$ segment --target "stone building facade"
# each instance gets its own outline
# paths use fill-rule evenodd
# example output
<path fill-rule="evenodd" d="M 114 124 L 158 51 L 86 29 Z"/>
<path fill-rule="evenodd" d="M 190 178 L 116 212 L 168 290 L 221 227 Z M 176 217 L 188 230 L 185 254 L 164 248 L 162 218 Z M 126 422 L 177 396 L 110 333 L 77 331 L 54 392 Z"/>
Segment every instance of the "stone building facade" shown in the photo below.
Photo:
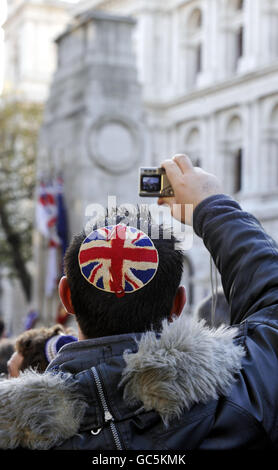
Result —
<path fill-rule="evenodd" d="M 107 206 L 136 202 L 138 198 L 136 190 L 138 177 L 138 167 L 147 157 L 141 90 L 138 81 L 134 54 L 130 45 L 131 32 L 136 22 L 130 18 L 91 12 L 86 12 L 76 18 L 66 30 L 56 40 L 58 52 L 58 61 L 45 109 L 44 120 L 39 141 L 38 172 L 42 175 L 63 174 L 71 235 L 80 232 L 96 211 L 102 216 Z M 37 279 L 37 303 L 45 321 L 51 321 L 51 313 L 55 312 L 55 297 L 46 299 L 43 294 L 43 274 L 41 268 L 45 263 L 38 258 L 42 256 L 43 244 L 36 249 L 38 274 Z"/>
<path fill-rule="evenodd" d="M 48 95 L 49 86 L 52 75 L 56 67 L 56 49 L 54 41 L 57 35 L 62 32 L 70 20 L 71 16 L 70 11 L 71 5 L 65 1 L 59 0 L 7 0 L 7 17 L 3 27 L 5 38 L 4 91 L 18 94 L 26 99 L 38 101 L 44 103 Z"/>
<path fill-rule="evenodd" d="M 137 19 L 137 25 L 133 40 L 136 53 L 139 76 L 143 91 L 143 99 L 151 145 L 151 164 L 158 165 L 163 158 L 180 152 L 187 153 L 205 169 L 219 175 L 226 192 L 233 195 L 245 209 L 253 212 L 273 237 L 277 238 L 278 218 L 278 2 L 274 0 L 147 0 L 84 0 L 76 7 L 76 11 L 92 8 L 117 14 L 127 14 Z M 191 290 L 194 304 L 210 291 L 209 259 L 198 239 L 194 238 L 193 249 L 188 251 L 188 271 L 191 277 Z"/>
<path fill-rule="evenodd" d="M 219 176 L 227 193 L 231 194 L 248 210 L 254 213 L 273 237 L 277 237 L 278 217 L 278 0 L 82 0 L 74 7 L 72 17 L 76 16 L 69 30 L 58 39 L 60 57 L 48 103 L 45 125 L 42 134 L 40 163 L 44 161 L 56 165 L 67 157 L 72 162 L 67 171 L 72 172 L 86 160 L 93 173 L 89 173 L 83 166 L 81 184 L 68 185 L 67 200 L 71 207 L 75 207 L 76 217 L 72 217 L 71 230 L 75 232 L 81 220 L 80 216 L 89 200 L 90 174 L 98 181 L 101 173 L 103 194 L 109 192 L 118 177 L 109 173 L 105 159 L 106 169 L 99 165 L 101 158 L 112 150 L 107 142 L 119 131 L 119 141 L 128 148 L 131 141 L 126 132 L 127 120 L 121 122 L 125 130 L 119 128 L 118 116 L 113 107 L 109 110 L 105 101 L 92 74 L 90 80 L 90 94 L 84 92 L 84 76 L 80 76 L 78 86 L 78 59 L 74 55 L 80 53 L 82 42 L 78 36 L 83 27 L 74 29 L 74 23 L 80 24 L 90 11 L 117 16 L 132 18 L 137 21 L 127 42 L 134 50 L 138 75 L 137 79 L 132 65 L 129 77 L 133 80 L 135 95 L 133 110 L 136 123 L 140 122 L 138 143 L 143 142 L 143 161 L 135 161 L 133 165 L 159 165 L 162 159 L 179 152 L 188 153 L 197 164 Z M 186 251 L 184 280 L 188 291 L 188 305 L 191 310 L 210 290 L 210 258 L 200 240 L 194 236 L 193 247 Z M 60 145 L 59 135 L 76 135 L 80 138 L 84 137 L 81 152 L 80 162 L 69 156 L 74 148 L 71 142 L 66 143 L 66 151 Z M 83 96 L 89 109 L 82 122 L 78 115 Z M 65 73 L 67 60 L 75 65 L 72 75 Z M 134 192 L 134 181 L 125 193 L 125 202 Z M 125 175 L 136 178 L 131 164 Z M 122 182 L 113 187 L 122 195 Z M 48 134 L 52 147 L 50 152 L 45 140 Z M 54 116 L 56 124 L 51 131 L 51 120 Z M 112 94 L 113 86 L 110 80 L 108 90 Z M 59 87 L 66 76 L 65 87 Z M 73 108 L 64 108 L 75 101 Z M 65 119 L 67 113 L 75 119 Z M 104 35 L 102 44 L 109 39 Z M 98 60 L 97 52 L 93 56 Z"/>

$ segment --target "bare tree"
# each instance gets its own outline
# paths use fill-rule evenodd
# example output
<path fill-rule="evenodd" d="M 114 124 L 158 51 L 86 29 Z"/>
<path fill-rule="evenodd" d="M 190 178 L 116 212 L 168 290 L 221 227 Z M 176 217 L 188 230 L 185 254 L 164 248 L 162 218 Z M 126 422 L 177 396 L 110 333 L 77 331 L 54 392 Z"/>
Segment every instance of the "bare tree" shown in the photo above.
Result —
<path fill-rule="evenodd" d="M 1 264 L 10 268 L 10 273 L 19 279 L 27 301 L 31 299 L 31 277 L 26 264 L 32 255 L 32 231 L 36 166 L 37 139 L 42 117 L 42 106 L 38 104 L 12 100 L 3 97 L 0 103 L 0 260 Z"/>

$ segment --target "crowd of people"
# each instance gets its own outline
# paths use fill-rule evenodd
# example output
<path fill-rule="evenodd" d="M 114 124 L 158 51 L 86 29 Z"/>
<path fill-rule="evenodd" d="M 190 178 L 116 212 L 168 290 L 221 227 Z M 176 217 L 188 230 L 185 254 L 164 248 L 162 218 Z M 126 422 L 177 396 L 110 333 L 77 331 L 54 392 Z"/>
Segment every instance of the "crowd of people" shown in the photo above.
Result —
<path fill-rule="evenodd" d="M 54 358 L 58 352 L 64 345 L 77 340 L 77 336 L 75 332 L 72 328 L 65 328 L 60 324 L 56 324 L 51 327 L 45 327 L 31 328 L 12 338 L 5 338 L 5 328 L 3 320 L 0 320 L 0 327 L 2 330 L 2 334 L 0 337 L 0 370 L 1 378 L 7 378 L 18 377 L 22 371 L 30 368 L 40 373 L 44 372 L 49 364 Z"/>
<path fill-rule="evenodd" d="M 5 326 L 4 321 L 0 318 L 0 378 L 14 377 L 18 377 L 21 371 L 31 368 L 42 373 L 46 370 L 48 366 L 58 353 L 62 346 L 78 340 L 78 336 L 76 332 L 73 328 L 67 328 L 60 324 L 55 324 L 51 327 L 33 327 L 23 332 L 15 337 L 10 338 L 5 336 Z M 223 291 L 219 289 L 216 305 L 214 322 L 212 322 L 212 294 L 207 297 L 197 306 L 195 314 L 198 319 L 202 319 L 210 326 L 214 326 L 229 325 L 229 307 Z"/>
<path fill-rule="evenodd" d="M 60 324 L 55 324 L 51 327 L 33 327 L 14 337 L 6 337 L 4 321 L 0 318 L 0 379 L 14 377 L 18 377 L 21 372 L 29 368 L 37 371 L 43 373 L 64 345 L 78 340 L 78 333 L 71 327 L 65 327 Z M 229 306 L 222 290 L 218 289 L 216 304 L 214 321 L 212 321 L 212 294 L 201 301 L 197 307 L 195 313 L 198 319 L 202 319 L 210 326 L 230 325 L 229 312 Z"/>
<path fill-rule="evenodd" d="M 196 235 L 201 237 L 221 276 L 221 291 L 203 301 L 193 316 L 185 315 L 186 291 L 181 282 L 183 267 L 183 254 L 173 233 L 165 239 L 162 227 L 156 226 L 149 215 L 142 225 L 137 213 L 127 226 L 121 216 L 117 217 L 114 225 L 95 226 L 89 235 L 82 232 L 74 237 L 66 253 L 64 261 L 65 274 L 59 284 L 60 299 L 67 312 L 75 316 L 78 332 L 76 336 L 56 325 L 50 328 L 36 328 L 24 332 L 11 343 L 13 351 L 7 361 L 6 378 L 0 381 L 0 448 L 105 450 L 229 450 L 233 449 L 262 450 L 277 449 L 278 439 L 277 413 L 278 403 L 278 246 L 253 215 L 244 211 L 232 197 L 223 193 L 221 184 L 215 176 L 193 166 L 190 157 L 177 155 L 162 163 L 174 191 L 174 197 L 158 199 L 158 204 L 169 204 L 173 215 L 183 223 L 193 224 Z M 184 210 L 189 203 L 193 206 L 193 218 Z"/>

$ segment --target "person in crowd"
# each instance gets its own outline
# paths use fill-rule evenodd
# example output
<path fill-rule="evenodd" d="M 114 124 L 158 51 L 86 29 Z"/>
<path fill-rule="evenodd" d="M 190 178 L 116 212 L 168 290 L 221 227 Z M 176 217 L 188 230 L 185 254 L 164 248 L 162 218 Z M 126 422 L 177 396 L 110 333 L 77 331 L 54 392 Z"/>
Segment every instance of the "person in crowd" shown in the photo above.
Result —
<path fill-rule="evenodd" d="M 5 337 L 5 325 L 4 321 L 0 318 L 0 340 Z"/>
<path fill-rule="evenodd" d="M 0 341 L 0 378 L 6 378 L 8 375 L 8 370 L 7 363 L 14 351 L 14 339 L 10 338 L 2 338 Z"/>
<path fill-rule="evenodd" d="M 196 318 L 205 320 L 206 324 L 212 327 L 218 327 L 223 324 L 226 325 L 230 325 L 230 312 L 229 305 L 226 298 L 224 293 L 221 288 L 218 288 L 216 292 L 215 296 L 211 295 L 211 294 L 204 298 L 198 305 L 194 314 L 198 317 Z"/>
<path fill-rule="evenodd" d="M 11 338 L 7 338 L 6 336 L 5 325 L 4 319 L 0 318 L 0 379 L 7 377 L 8 373 L 7 362 L 10 357 L 13 353 L 14 349 L 14 340 Z"/>
<path fill-rule="evenodd" d="M 58 324 L 51 327 L 45 327 L 35 328 L 25 331 L 18 336 L 15 342 L 14 351 L 10 356 L 7 362 L 7 366 L 9 377 L 18 377 L 21 371 L 29 368 L 33 368 L 39 373 L 44 372 L 49 364 L 54 358 L 63 345 L 77 340 L 76 336 L 68 335 L 65 330 L 61 325 Z"/>
<path fill-rule="evenodd" d="M 278 274 L 278 246 L 252 215 L 243 211 L 236 201 L 224 194 L 217 178 L 201 169 L 193 167 L 191 160 L 185 155 L 177 155 L 162 164 L 174 190 L 175 197 L 158 199 L 158 204 L 169 204 L 173 216 L 185 223 L 192 223 L 196 234 L 202 238 L 218 269 L 231 314 L 231 326 L 212 329 L 182 312 L 187 298 L 185 290 L 180 284 L 183 262 L 182 252 L 175 247 L 174 237 L 153 236 L 154 223 L 137 226 L 136 220 L 127 224 L 120 220 L 95 227 L 91 233 L 76 236 L 68 249 L 65 260 L 65 275 L 59 283 L 60 297 L 67 311 L 75 316 L 79 327 L 79 341 L 64 346 L 42 375 L 28 372 L 0 384 L 0 413 L 0 448 L 25 447 L 31 449 L 93 449 L 176 450 L 270 449 L 277 448 L 278 436 L 277 418 L 278 400 Z M 188 204 L 193 205 L 193 219 L 186 209 Z"/>

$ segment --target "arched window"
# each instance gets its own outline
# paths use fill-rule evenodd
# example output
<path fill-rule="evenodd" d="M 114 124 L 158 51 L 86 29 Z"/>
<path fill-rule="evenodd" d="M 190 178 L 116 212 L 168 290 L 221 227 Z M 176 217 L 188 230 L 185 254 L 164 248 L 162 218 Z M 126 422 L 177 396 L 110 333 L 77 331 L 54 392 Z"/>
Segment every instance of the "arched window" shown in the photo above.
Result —
<path fill-rule="evenodd" d="M 225 57 L 227 64 L 227 69 L 228 73 L 233 73 L 238 72 L 240 68 L 240 64 L 241 60 L 244 55 L 245 30 L 244 27 L 244 16 L 243 12 L 244 6 L 244 2 L 237 0 L 226 0 L 226 23 L 225 27 L 226 31 L 225 33 L 226 53 Z"/>
<path fill-rule="evenodd" d="M 240 192 L 243 188 L 243 158 L 244 154 L 243 149 L 243 130 L 242 121 L 239 116 L 233 116 L 229 121 L 226 131 L 226 151 L 224 167 L 224 173 L 225 187 L 228 193 L 233 194 Z"/>
<path fill-rule="evenodd" d="M 203 17 L 202 12 L 199 8 L 195 8 L 189 16 L 186 25 L 186 46 L 187 44 L 186 65 L 187 85 L 189 89 L 196 86 L 199 74 L 203 71 L 203 33 L 202 29 L 203 25 Z"/>
<path fill-rule="evenodd" d="M 202 46 L 203 45 L 199 44 L 196 49 L 196 78 L 198 75 L 202 70 Z"/>
<path fill-rule="evenodd" d="M 242 164 L 242 148 L 240 148 L 235 152 L 234 159 L 235 159 L 234 166 L 234 193 L 241 191 L 242 187 L 242 169 L 243 171 Z"/>
<path fill-rule="evenodd" d="M 244 0 L 235 0 L 234 5 L 235 3 L 235 9 L 238 10 L 242 10 L 244 7 Z"/>
<path fill-rule="evenodd" d="M 233 116 L 229 121 L 227 128 L 228 138 L 231 141 L 235 141 L 239 139 L 241 139 L 242 133 L 242 127 L 241 118 L 238 116 Z"/>
<path fill-rule="evenodd" d="M 185 143 L 185 152 L 189 155 L 192 160 L 194 165 L 196 166 L 200 166 L 201 164 L 201 135 L 200 131 L 198 127 L 193 127 L 187 134 L 185 140 L 184 145 Z"/>
<path fill-rule="evenodd" d="M 202 26 L 203 19 L 201 10 L 199 8 L 195 8 L 189 17 L 188 24 L 189 29 L 194 33 L 199 30 Z"/>
<path fill-rule="evenodd" d="M 244 31 L 243 26 L 240 26 L 239 30 L 237 31 L 236 40 L 236 61 L 238 61 L 243 55 L 243 51 L 244 43 L 243 45 L 244 35 Z"/>
<path fill-rule="evenodd" d="M 243 10 L 244 6 L 244 0 L 226 0 L 228 4 L 228 7 L 230 10 L 237 11 Z"/>

